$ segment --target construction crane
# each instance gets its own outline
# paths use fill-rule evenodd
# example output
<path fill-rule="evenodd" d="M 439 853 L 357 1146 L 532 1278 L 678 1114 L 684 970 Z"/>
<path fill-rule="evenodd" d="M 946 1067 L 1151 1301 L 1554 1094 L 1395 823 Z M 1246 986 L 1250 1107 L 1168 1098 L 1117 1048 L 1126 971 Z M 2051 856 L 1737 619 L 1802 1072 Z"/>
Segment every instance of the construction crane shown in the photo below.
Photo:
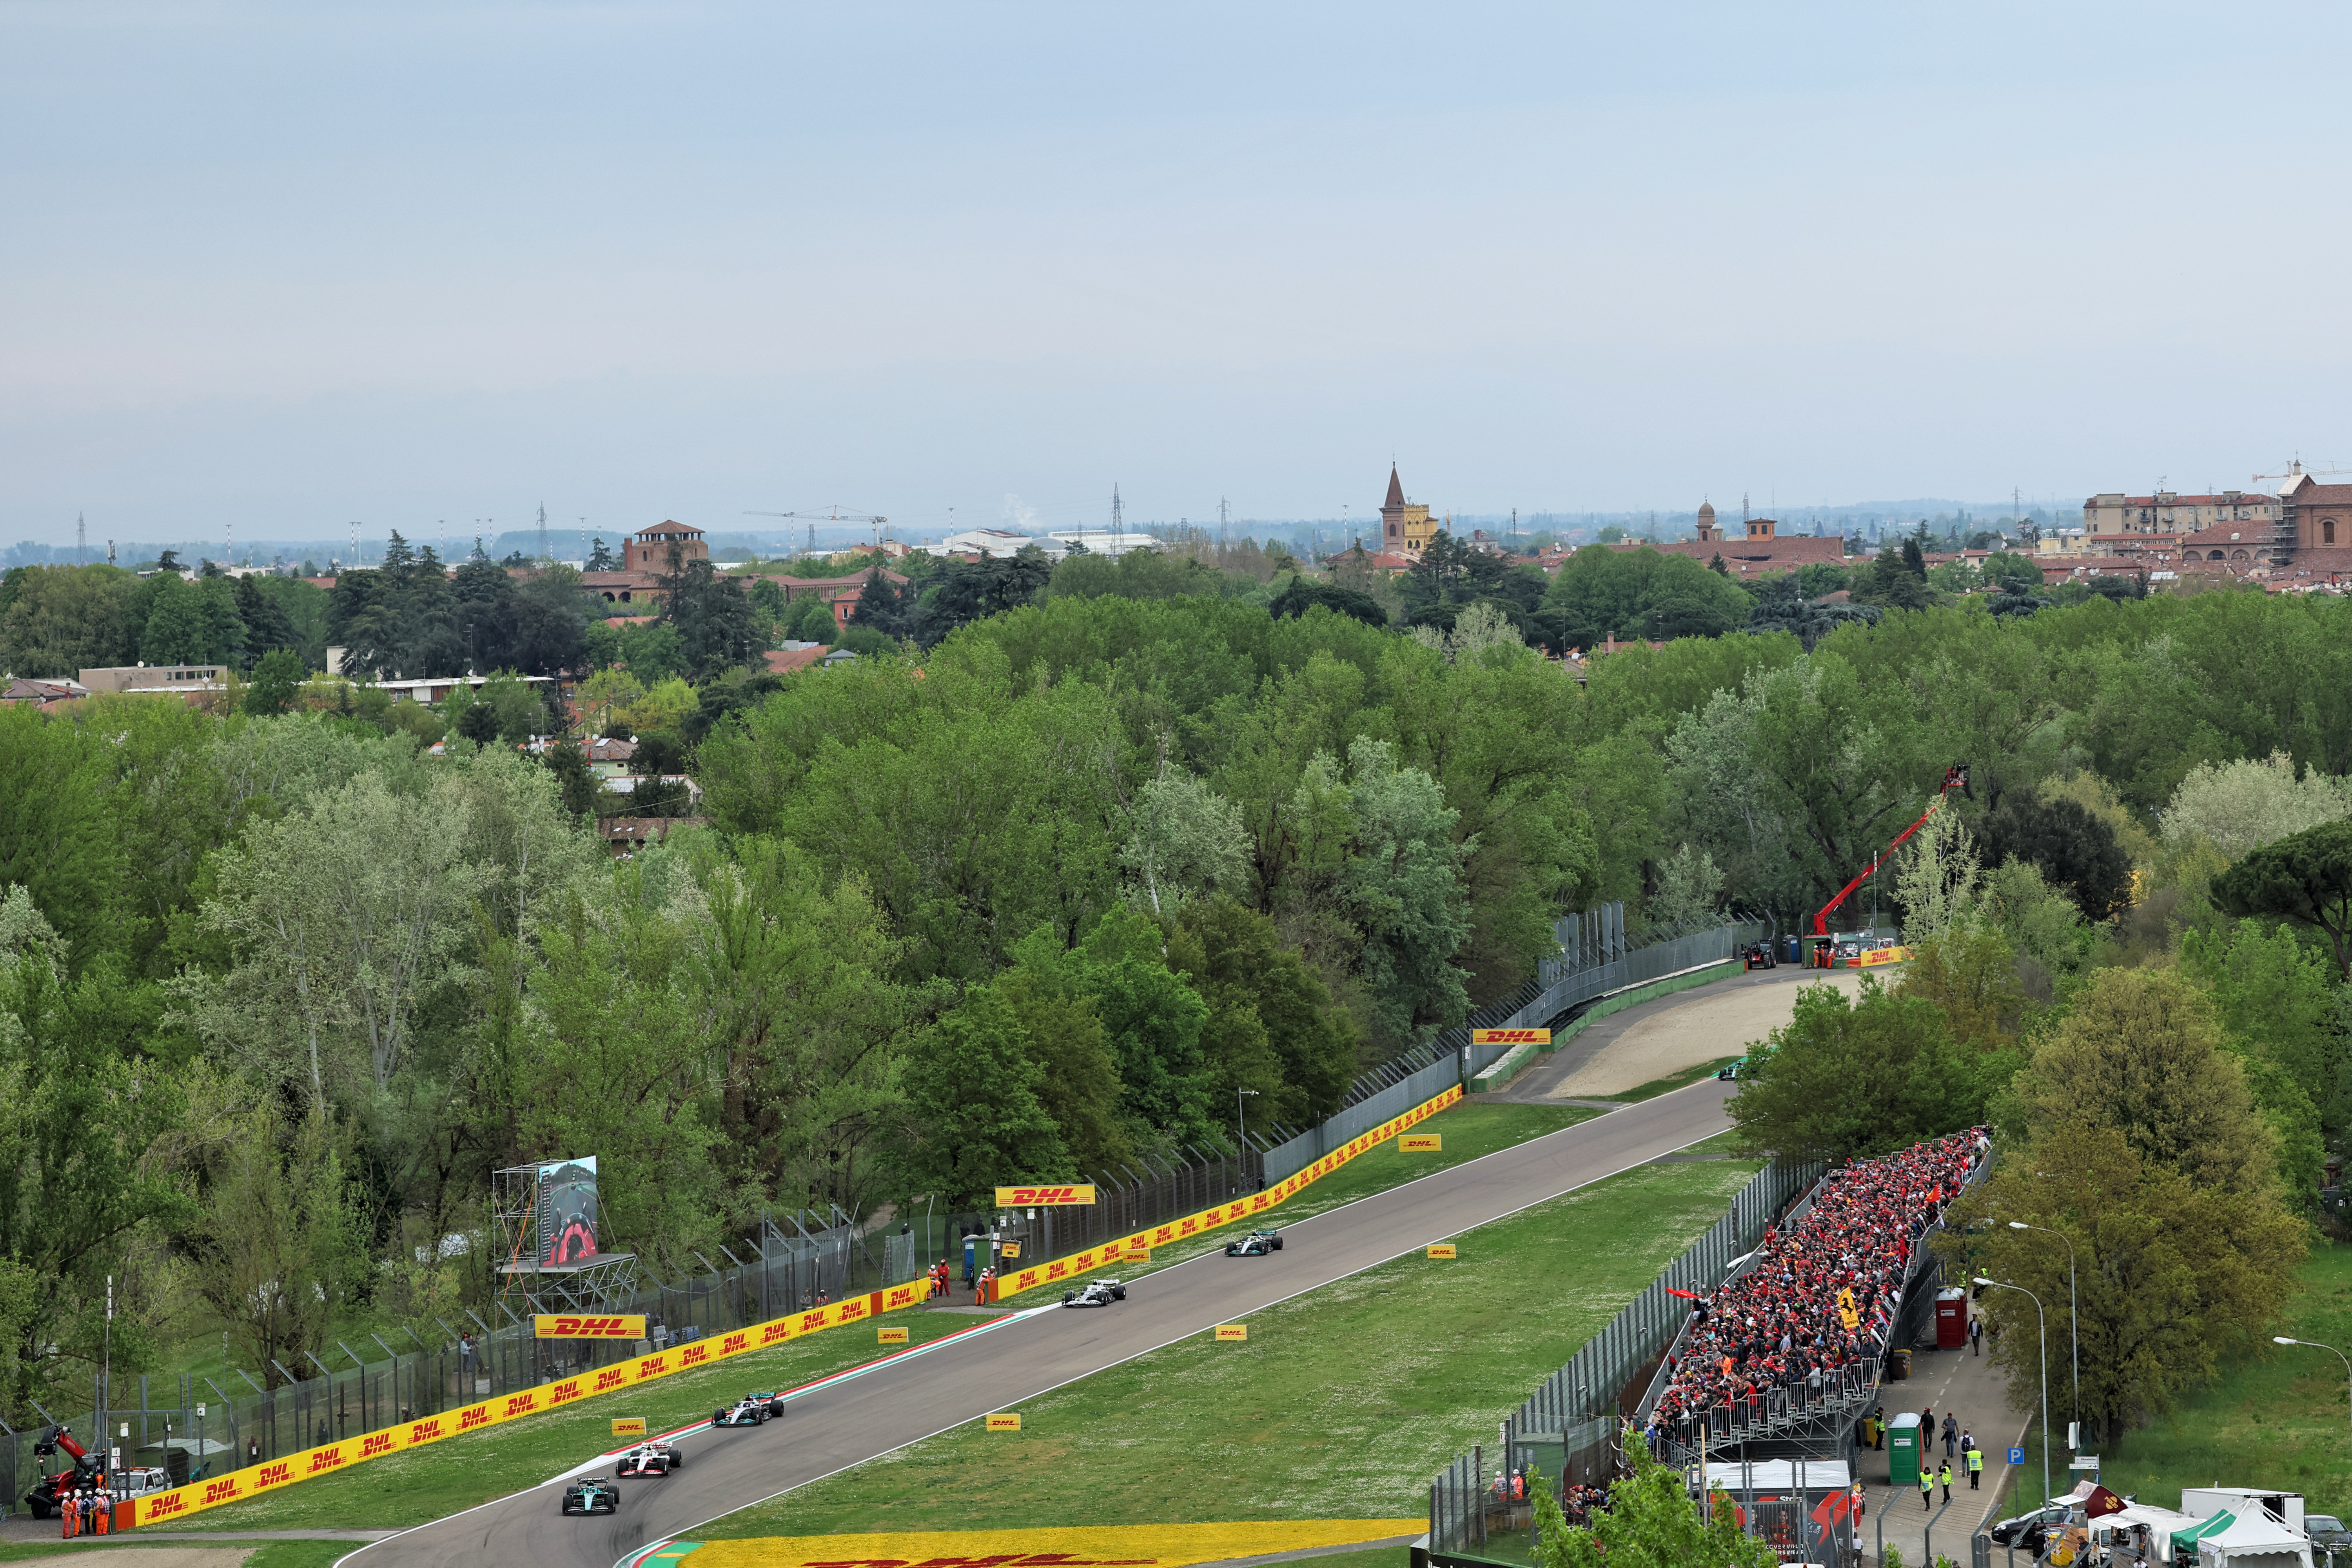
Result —
<path fill-rule="evenodd" d="M 1829 917 L 1864 881 L 1875 875 L 1885 857 L 1912 837 L 1940 809 L 1948 793 L 1956 787 L 1969 795 L 1969 777 L 1967 764 L 1963 763 L 1948 768 L 1937 795 L 1917 819 L 1897 835 L 1881 854 L 1874 857 L 1870 866 L 1853 879 L 1816 913 L 1812 923 L 1811 967 L 1830 968 L 1833 945 L 1828 923 Z"/>
<path fill-rule="evenodd" d="M 823 510 L 774 512 L 769 511 L 747 511 L 741 514 L 792 520 L 807 521 L 810 524 L 810 551 L 814 552 L 815 542 L 815 526 L 818 521 L 838 522 L 842 521 L 863 521 L 871 525 L 875 535 L 875 548 L 879 551 L 887 517 L 833 506 Z"/>

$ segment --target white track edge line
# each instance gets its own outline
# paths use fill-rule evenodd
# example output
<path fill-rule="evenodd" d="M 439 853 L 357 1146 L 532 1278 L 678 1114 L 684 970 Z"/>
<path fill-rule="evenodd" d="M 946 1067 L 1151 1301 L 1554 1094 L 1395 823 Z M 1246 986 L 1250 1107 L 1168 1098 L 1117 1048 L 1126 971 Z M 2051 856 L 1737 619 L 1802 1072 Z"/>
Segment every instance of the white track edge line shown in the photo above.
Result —
<path fill-rule="evenodd" d="M 680 1531 L 632 1550 L 615 1562 L 613 1568 L 635 1568 L 635 1564 L 645 1555 L 683 1537 L 700 1526 L 725 1517 L 729 1514 L 753 1507 L 806 1487 L 915 1445 L 971 1424 L 974 1417 L 964 1417 L 929 1433 L 864 1458 L 794 1485 L 738 1505 L 720 1514 L 711 1516 L 688 1526 Z M 1528 1202 L 1445 1235 L 1458 1237 L 1486 1225 L 1492 1224 L 1521 1213 L 1540 1204 L 1547 1203 L 1570 1193 L 1650 1163 L 1661 1156 L 1657 1154 L 1650 1154 L 1603 1173 L 1572 1184 L 1549 1194 L 1533 1199 Z M 1407 1256 L 1429 1243 L 1425 1241 L 1412 1244 L 1399 1251 L 1302 1289 L 1288 1295 L 1268 1301 L 1250 1310 L 1254 1312 L 1265 1310 L 1328 1287 L 1342 1280 Z M 1019 1400 L 1035 1399 L 1093 1375 L 1114 1369 L 1136 1359 L 1192 1338 L 1202 1331 L 1196 1328 L 1111 1363 L 1030 1393 L 1017 1396 Z M 1712 1132 L 1662 1152 L 1672 1153 L 1720 1135 L 1719 1132 Z M 1416 1180 L 1416 1182 L 1429 1180 L 1460 1170 L 1466 1169 L 1481 1161 L 1471 1161 Z M 1381 1193 L 1367 1194 L 1367 1198 L 1381 1196 L 1388 1193 L 1402 1191 L 1415 1183 L 1406 1183 L 1393 1188 L 1383 1189 Z M 1507 1153 L 1541 1141 L 1538 1139 L 1495 1152 Z M 1584 1123 L 1559 1130 L 1560 1133 L 1572 1132 Z M 1337 1213 L 1349 1205 L 1344 1205 L 1325 1213 Z M 1669 1098 L 1670 1094 L 1654 1097 L 1654 1101 Z M 1591 1119 L 1596 1121 L 1614 1113 L 1605 1112 L 1601 1116 Z M 1430 1240 L 1444 1240 L 1446 1236 L 1442 1236 Z M 1202 1259 L 1195 1258 L 1185 1261 L 1195 1262 Z M 1695 1083 L 1685 1088 L 1698 1087 Z M 1214 1255 L 1203 1253 L 1202 1258 Z M 1684 1092 L 1678 1089 L 1669 1094 Z M 1482 1156 L 1481 1160 L 1496 1156 Z M 1549 1134 L 1545 1136 L 1555 1136 L 1559 1134 Z M 1698 1082 L 1713 1081 L 1702 1079 Z"/>

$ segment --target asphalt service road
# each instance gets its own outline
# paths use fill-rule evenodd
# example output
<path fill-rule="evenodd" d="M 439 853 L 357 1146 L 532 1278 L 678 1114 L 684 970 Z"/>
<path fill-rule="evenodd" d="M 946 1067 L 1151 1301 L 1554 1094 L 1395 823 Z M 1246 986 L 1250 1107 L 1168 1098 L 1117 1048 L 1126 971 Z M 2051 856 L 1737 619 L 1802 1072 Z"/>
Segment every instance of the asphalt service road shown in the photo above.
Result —
<path fill-rule="evenodd" d="M 1103 1309 L 1064 1310 L 1043 1289 L 1038 1310 L 994 1321 L 980 1331 L 855 1376 L 829 1381 L 794 1395 L 783 1416 L 761 1427 L 700 1431 L 679 1440 L 686 1464 L 667 1478 L 625 1480 L 622 1510 L 604 1517 L 561 1516 L 562 1482 L 550 1482 L 373 1543 L 342 1561 L 355 1568 L 607 1568 L 642 1546 L 691 1533 L 719 1516 L 992 1413 L 1017 1410 L 1024 1400 L 1310 1290 L 1711 1136 L 1729 1126 L 1723 1104 L 1737 1086 L 1710 1079 L 1297 1222 L 1282 1225 L 1284 1250 L 1244 1259 L 1215 1252 L 1138 1279 L 1125 1302 Z"/>

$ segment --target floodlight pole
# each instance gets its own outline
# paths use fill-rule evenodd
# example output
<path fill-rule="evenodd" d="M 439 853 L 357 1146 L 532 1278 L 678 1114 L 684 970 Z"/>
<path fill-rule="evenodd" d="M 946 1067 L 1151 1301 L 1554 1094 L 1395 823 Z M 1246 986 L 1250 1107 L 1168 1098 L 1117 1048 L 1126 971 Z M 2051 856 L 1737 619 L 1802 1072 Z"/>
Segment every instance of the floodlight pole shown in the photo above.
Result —
<path fill-rule="evenodd" d="M 2047 1392 L 2046 1315 L 2037 1295 L 2022 1287 L 1976 1276 L 1975 1283 L 1989 1287 L 2012 1289 L 2027 1295 L 2035 1302 L 2041 1338 L 2042 1436 L 2042 1466 L 2044 1484 L 2044 1507 L 2051 1500 L 2048 1451 L 2050 1429 Z"/>
<path fill-rule="evenodd" d="M 1237 1119 L 1239 1129 L 1239 1154 L 1243 1191 L 1248 1191 L 1246 1125 L 1245 1121 L 1245 1097 L 1255 1097 L 1260 1092 L 1236 1088 Z"/>
<path fill-rule="evenodd" d="M 2346 1362 L 2347 1372 L 2347 1394 L 2352 1396 L 2352 1356 L 2347 1356 L 2343 1351 L 2318 1342 L 2307 1342 L 2285 1336 L 2273 1336 L 2274 1342 L 2284 1345 L 2298 1345 L 2328 1350 Z"/>
<path fill-rule="evenodd" d="M 2067 1247 L 2070 1260 L 2069 1280 L 2070 1344 L 2073 1387 L 2073 1404 L 2072 1421 L 2079 1429 L 2080 1416 L 2079 1384 L 2079 1327 L 2076 1313 L 2076 1275 L 2075 1254 L 2070 1237 L 2056 1230 L 2012 1220 L 2007 1224 L 2012 1230 L 2033 1231 L 2057 1236 Z"/>

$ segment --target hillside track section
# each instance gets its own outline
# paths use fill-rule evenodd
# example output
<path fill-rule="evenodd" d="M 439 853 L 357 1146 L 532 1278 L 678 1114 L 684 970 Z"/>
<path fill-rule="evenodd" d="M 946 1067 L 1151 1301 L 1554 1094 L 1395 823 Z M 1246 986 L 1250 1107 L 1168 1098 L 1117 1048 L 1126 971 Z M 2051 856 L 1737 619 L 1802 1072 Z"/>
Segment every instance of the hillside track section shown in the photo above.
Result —
<path fill-rule="evenodd" d="M 628 1481 L 619 1514 L 601 1517 L 560 1517 L 561 1486 L 552 1481 L 389 1537 L 341 1560 L 354 1568 L 607 1568 L 649 1543 L 678 1536 L 739 1509 L 995 1412 L 1017 1409 L 1024 1400 L 1276 1304 L 1717 1134 L 1729 1126 L 1723 1105 L 1737 1086 L 1709 1079 L 1283 1226 L 1286 1249 L 1254 1258 L 1226 1258 L 1220 1250 L 1138 1279 L 1126 1301 L 1109 1309 L 1032 1310 L 961 1342 L 796 1394 L 782 1417 L 762 1427 L 700 1431 L 680 1443 L 687 1463 L 667 1478 Z"/>

